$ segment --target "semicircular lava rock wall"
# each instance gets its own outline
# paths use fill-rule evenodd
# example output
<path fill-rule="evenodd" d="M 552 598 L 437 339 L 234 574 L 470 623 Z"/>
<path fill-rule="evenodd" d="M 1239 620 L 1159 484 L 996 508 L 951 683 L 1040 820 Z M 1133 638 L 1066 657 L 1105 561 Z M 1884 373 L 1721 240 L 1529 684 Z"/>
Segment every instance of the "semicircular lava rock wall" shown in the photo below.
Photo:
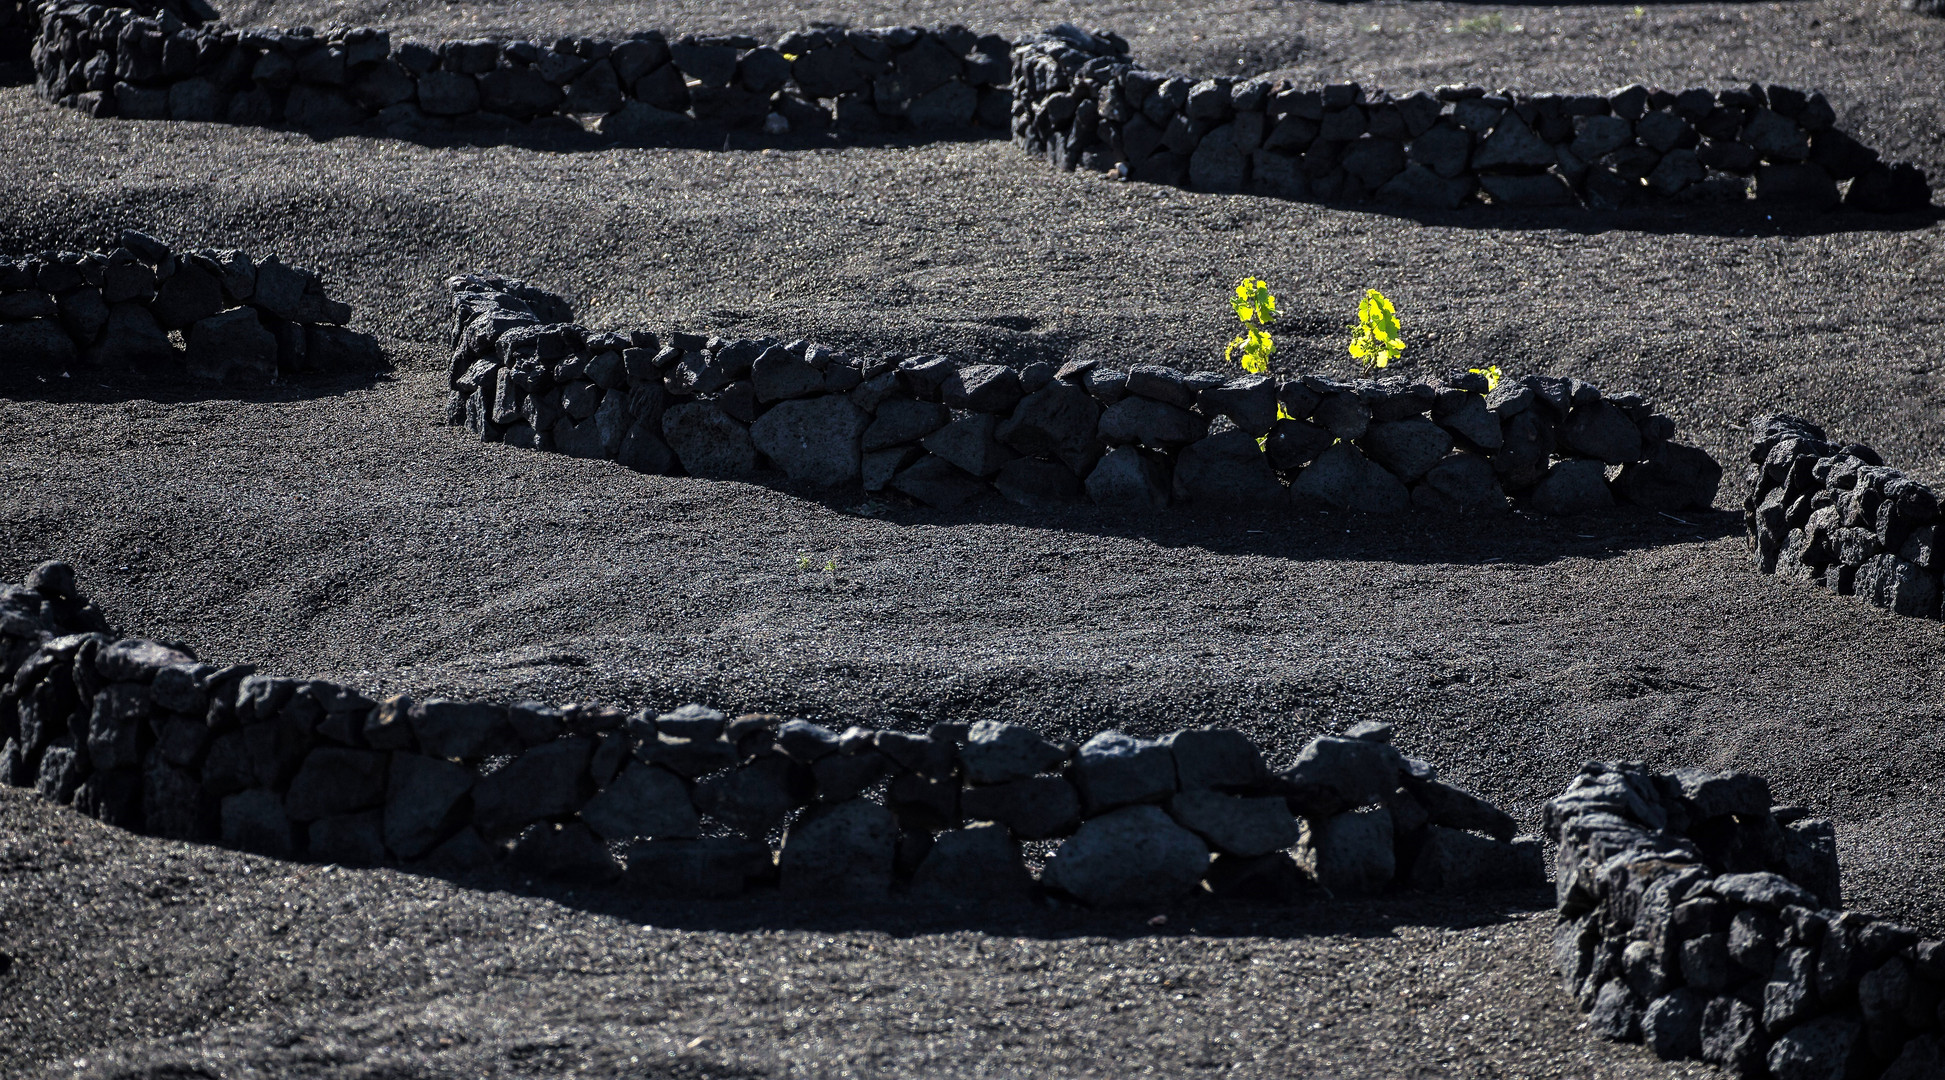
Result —
<path fill-rule="evenodd" d="M 185 647 L 114 635 L 78 592 L 72 568 L 54 562 L 0 593 L 0 777 L 118 826 L 184 840 L 221 842 L 275 856 L 456 871 L 507 867 L 564 881 L 617 881 L 644 895 L 699 899 L 777 888 L 787 897 L 881 899 L 895 890 L 935 900 L 1016 901 L 1051 893 L 1092 905 L 1166 904 L 1201 893 L 1263 901 L 1407 888 L 1447 894 L 1545 884 L 1539 841 L 1515 836 L 1515 820 L 1391 747 L 1388 724 L 1313 739 L 1287 768 L 1271 770 L 1257 745 L 1234 729 L 1205 726 L 1149 741 L 1106 731 L 1077 746 L 1049 741 L 1026 726 L 992 721 L 935 724 L 926 735 L 851 727 L 841 733 L 798 718 L 727 715 L 696 704 L 669 711 L 367 697 L 335 683 L 256 676 L 252 667 L 199 664 Z M 1023 858 L 1022 842 L 1059 841 L 1036 881 Z"/>
<path fill-rule="evenodd" d="M 1745 526 L 1759 569 L 1860 598 L 1900 615 L 1939 619 L 1945 557 L 1939 554 L 1941 503 L 1936 491 L 1884 463 L 1870 446 L 1829 442 L 1821 428 L 1793 415 L 1759 415 L 1752 422 L 1751 462 L 1743 480 Z"/>
<path fill-rule="evenodd" d="M 1485 196 L 1495 204 L 1523 207 L 1588 206 L 1605 209 L 1655 202 L 1740 202 L 1753 195 L 1760 203 L 1887 212 L 1922 210 L 1931 204 L 1927 179 L 1913 164 L 1891 164 L 1834 126 L 1838 115 L 1822 94 L 1778 86 L 1672 92 L 1635 85 L 1607 94 L 1528 94 L 1457 85 L 1396 97 L 1348 83 L 1306 89 L 1264 79 L 1197 79 L 1148 71 L 1134 63 L 1120 37 L 1063 26 L 1019 43 L 1013 54 L 1013 135 L 1016 143 L 1062 168 L 1113 171 L 1132 179 L 1214 191 L 1241 191 L 1319 201 L 1375 201 L 1450 210 Z"/>
<path fill-rule="evenodd" d="M 197 379 L 251 387 L 306 374 L 374 370 L 383 365 L 383 355 L 370 335 L 346 329 L 352 309 L 328 297 L 316 273 L 282 264 L 274 255 L 259 260 L 242 251 L 207 249 L 176 252 L 156 238 L 131 230 L 122 232 L 116 246 L 105 252 L 49 252 L 17 259 L 0 256 L 0 363 L 6 375 L 56 379 L 86 370 L 111 378 L 154 380 Z"/>
<path fill-rule="evenodd" d="M 568 301 L 518 281 L 486 274 L 451 278 L 453 347 L 448 418 L 489 440 L 619 462 L 637 470 L 745 480 L 764 475 L 765 463 L 797 486 L 894 491 L 935 507 L 952 508 L 994 492 L 1028 507 L 1080 502 L 1131 508 L 1325 505 L 1376 513 L 1504 511 L 1509 493 L 1545 514 L 1571 514 L 1623 503 L 1670 511 L 1712 505 L 1721 469 L 1703 450 L 1673 442 L 1674 423 L 1637 394 L 1609 395 L 1579 380 L 1532 376 L 1488 390 L 1484 377 L 1469 372 L 1445 384 L 1189 373 L 1153 364 L 1114 371 L 1094 364 L 963 365 L 943 356 L 860 359 L 805 341 L 724 340 L 691 333 L 597 332 L 573 323 Z"/>
<path fill-rule="evenodd" d="M 1303 89 L 1262 79 L 1193 79 L 1142 70 L 1117 35 L 1063 25 L 1015 44 L 960 27 L 798 31 L 769 46 L 747 36 L 637 34 L 621 41 L 391 43 L 389 31 L 370 27 L 241 32 L 214 21 L 202 0 L 192 10 L 110 8 L 67 0 L 33 8 L 40 29 L 32 52 L 41 96 L 98 116 L 275 124 L 319 131 L 371 126 L 396 137 L 509 129 L 534 122 L 634 143 L 679 139 L 686 133 L 760 127 L 768 132 L 1009 130 L 1017 143 L 1058 165 L 1207 190 L 1451 209 L 1484 196 L 1501 205 L 1619 207 L 1640 203 L 1742 201 L 1885 212 L 1922 210 L 1931 204 L 1927 177 L 1908 162 L 1893 164 L 1835 127 L 1836 113 L 1822 94 L 1777 86 L 1673 92 L 1634 85 L 1609 94 L 1523 94 L 1456 86 L 1394 98 L 1350 83 Z"/>
<path fill-rule="evenodd" d="M 1546 830 L 1555 847 L 1559 920 L 1554 939 L 1555 964 L 1566 990 L 1590 1016 L 1590 1028 L 1603 1038 L 1644 1043 L 1663 1060 L 1705 1059 L 1743 1078 L 1917 1080 L 1945 1075 L 1945 945 L 1897 923 L 1842 909 L 1834 828 L 1799 807 L 1774 807 L 1766 780 L 1755 775 L 1687 770 L 1661 775 L 1638 763 L 1591 763 L 1546 809 Z"/>
<path fill-rule="evenodd" d="M 743 35 L 675 37 L 647 31 L 617 42 L 567 37 L 550 44 L 480 40 L 393 44 L 387 31 L 371 27 L 242 31 L 220 23 L 189 25 L 179 18 L 73 2 L 42 5 L 34 55 L 41 96 L 95 116 L 210 121 L 328 130 L 370 126 L 399 138 L 440 132 L 504 130 L 535 122 L 580 132 L 584 117 L 602 134 L 626 143 L 678 138 L 687 131 L 761 127 L 772 133 L 836 129 L 851 132 L 985 128 L 997 134 L 1007 125 L 1010 42 L 955 26 L 943 29 L 811 30 L 789 33 L 772 46 Z"/>

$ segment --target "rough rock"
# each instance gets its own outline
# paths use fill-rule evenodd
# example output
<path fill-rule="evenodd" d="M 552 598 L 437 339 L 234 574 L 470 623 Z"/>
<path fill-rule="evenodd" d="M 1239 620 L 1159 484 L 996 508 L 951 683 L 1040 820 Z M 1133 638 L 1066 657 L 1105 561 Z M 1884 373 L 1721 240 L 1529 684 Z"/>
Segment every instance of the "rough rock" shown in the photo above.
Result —
<path fill-rule="evenodd" d="M 1160 509 L 1168 506 L 1171 483 L 1167 467 L 1134 446 L 1119 446 L 1108 452 L 1088 475 L 1085 485 L 1088 496 L 1096 504 L 1105 507 L 1133 509 Z"/>
<path fill-rule="evenodd" d="M 1135 444 L 1158 449 L 1175 450 L 1204 438 L 1207 428 L 1206 422 L 1184 408 L 1145 397 L 1129 396 L 1110 406 L 1101 416 L 1098 426 L 1100 438 L 1111 446 Z"/>
<path fill-rule="evenodd" d="M 969 729 L 960 756 L 967 780 L 974 784 L 998 784 L 1031 776 L 1058 767 L 1066 761 L 1066 752 L 1043 738 L 1029 726 L 981 719 Z"/>
<path fill-rule="evenodd" d="M 1278 797 L 1246 797 L 1223 794 L 1206 788 L 1181 791 L 1169 800 L 1168 811 L 1175 820 L 1201 837 L 1217 852 L 1247 858 L 1291 847 L 1299 840 L 1299 826 L 1284 800 Z"/>
<path fill-rule="evenodd" d="M 376 808 L 384 803 L 386 779 L 389 764 L 386 753 L 325 747 L 311 751 L 299 769 L 286 794 L 286 811 L 293 821 L 306 822 Z"/>
<path fill-rule="evenodd" d="M 1363 513 L 1392 514 L 1403 512 L 1410 505 L 1410 496 L 1402 481 L 1387 470 L 1368 459 L 1349 441 L 1341 441 L 1324 452 L 1298 475 L 1290 489 L 1291 498 L 1299 502 L 1319 503 Z"/>
<path fill-rule="evenodd" d="M 699 821 L 687 789 L 679 777 L 657 766 L 631 763 L 604 789 L 580 809 L 580 818 L 605 840 L 613 841 L 637 838 L 687 839 L 699 835 Z"/>
<path fill-rule="evenodd" d="M 1080 823 L 1081 804 L 1079 794 L 1066 778 L 1053 775 L 1038 775 L 1014 779 L 1001 784 L 969 786 L 961 792 L 959 802 L 964 818 L 970 821 L 991 821 L 1006 826 L 1014 835 L 1027 840 L 1046 839 L 1070 834 Z"/>
<path fill-rule="evenodd" d="M 473 791 L 474 823 L 487 836 L 508 832 L 536 821 L 572 813 L 587 799 L 591 785 L 587 772 L 593 749 L 593 740 L 585 737 L 566 738 L 528 749 L 503 767 L 481 778 Z"/>
<path fill-rule="evenodd" d="M 1569 516 L 1613 506 L 1613 497 L 1606 481 L 1605 470 L 1599 461 L 1581 458 L 1556 461 L 1531 496 L 1534 509 L 1542 513 L 1555 516 Z"/>
<path fill-rule="evenodd" d="M 198 378 L 266 385 L 277 377 L 277 340 L 262 324 L 255 308 L 245 306 L 204 318 L 196 322 L 187 333 L 186 363 L 190 374 Z"/>
<path fill-rule="evenodd" d="M 1279 506 L 1287 504 L 1288 493 L 1271 467 L 1263 448 L 1258 446 L 1256 438 L 1241 429 L 1232 429 L 1211 435 L 1184 448 L 1178 455 L 1173 472 L 1174 495 L 1181 501 L 1202 506 Z"/>
<path fill-rule="evenodd" d="M 869 897 L 886 893 L 891 882 L 897 835 L 897 821 L 888 809 L 874 802 L 857 799 L 813 810 L 787 829 L 777 858 L 781 887 L 786 895 L 798 898 Z"/>
<path fill-rule="evenodd" d="M 1078 475 L 1087 475 L 1103 452 L 1095 435 L 1102 408 L 1085 389 L 1068 382 L 1054 381 L 1022 399 L 1009 418 L 995 429 L 995 437 L 1022 455 L 1052 457 L 1066 465 Z"/>
<path fill-rule="evenodd" d="M 684 469 L 693 476 L 723 479 L 745 479 L 756 472 L 756 452 L 748 427 L 727 414 L 714 402 L 690 402 L 671 406 L 662 414 L 663 437 Z"/>
<path fill-rule="evenodd" d="M 1201 727 L 1172 732 L 1161 740 L 1174 756 L 1179 788 L 1185 792 L 1199 789 L 1226 790 L 1253 788 L 1267 779 L 1268 773 L 1259 746 L 1240 731 L 1223 727 Z"/>
<path fill-rule="evenodd" d="M 1616 465 L 1639 460 L 1643 454 L 1639 428 L 1623 411 L 1611 402 L 1602 401 L 1574 408 L 1561 432 L 1561 438 L 1566 447 L 1582 455 Z"/>
<path fill-rule="evenodd" d="M 1406 763 L 1398 751 L 1385 743 L 1334 736 L 1320 736 L 1307 744 L 1291 767 L 1277 774 L 1278 790 L 1290 800 L 1292 809 L 1309 816 L 1326 817 L 1348 810 L 1375 804 L 1395 790 Z"/>
<path fill-rule="evenodd" d="M 1158 806 L 1140 805 L 1126 807 L 1086 821 L 1074 835 L 1065 840 L 1043 869 L 1042 883 L 1058 889 L 1094 906 L 1157 904 L 1178 900 L 1196 887 L 1209 868 L 1209 850 L 1202 840 L 1173 821 Z"/>
<path fill-rule="evenodd" d="M 931 453 L 971 475 L 979 477 L 991 477 L 1015 454 L 994 437 L 1000 420 L 996 416 L 985 413 L 967 413 L 922 439 L 922 445 Z"/>
<path fill-rule="evenodd" d="M 292 825 L 284 810 L 283 801 L 276 792 L 256 787 L 224 798 L 221 805 L 221 836 L 226 845 L 269 856 L 287 858 L 295 854 L 295 840 Z"/>
<path fill-rule="evenodd" d="M 1160 742 L 1133 738 L 1118 731 L 1109 730 L 1096 734 L 1080 747 L 1072 773 L 1089 817 L 1122 805 L 1163 800 L 1176 791 L 1174 757 L 1168 747 Z"/>
<path fill-rule="evenodd" d="M 1319 885 L 1339 895 L 1376 893 L 1390 884 L 1396 872 L 1392 814 L 1384 807 L 1372 807 L 1321 817 L 1305 818 L 1300 858 Z"/>
<path fill-rule="evenodd" d="M 977 824 L 937 834 L 931 849 L 912 876 L 912 894 L 916 897 L 953 902 L 1001 902 L 1025 900 L 1031 893 L 1033 880 L 1022 861 L 1018 844 L 1000 824 Z"/>
<path fill-rule="evenodd" d="M 856 482 L 861 476 L 860 438 L 871 418 L 842 396 L 826 395 L 808 399 L 783 401 L 762 415 L 749 429 L 750 442 L 793 481 L 826 489 Z"/>
<path fill-rule="evenodd" d="M 890 484 L 892 488 L 921 502 L 939 509 L 953 509 L 986 495 L 991 489 L 979 479 L 935 454 L 928 453 L 897 474 Z"/>
<path fill-rule="evenodd" d="M 915 442 L 946 425 L 951 419 L 951 413 L 944 405 L 898 397 L 879 404 L 871 422 L 862 434 L 861 448 L 867 452 Z"/>
<path fill-rule="evenodd" d="M 1370 460 L 1408 483 L 1419 480 L 1451 451 L 1453 444 L 1452 436 L 1434 422 L 1419 418 L 1371 424 L 1361 443 Z"/>

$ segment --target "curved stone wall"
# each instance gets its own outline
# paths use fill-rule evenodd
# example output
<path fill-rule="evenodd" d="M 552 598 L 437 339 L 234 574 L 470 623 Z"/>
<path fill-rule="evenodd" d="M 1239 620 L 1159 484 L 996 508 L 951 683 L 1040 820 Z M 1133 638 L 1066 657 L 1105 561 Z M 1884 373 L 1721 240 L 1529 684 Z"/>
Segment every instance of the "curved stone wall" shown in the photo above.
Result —
<path fill-rule="evenodd" d="M 1674 92 L 1635 85 L 1609 94 L 1531 95 L 1457 85 L 1396 97 L 1348 83 L 1305 89 L 1265 80 L 1194 79 L 1142 70 L 1117 35 L 1063 25 L 1016 45 L 961 28 L 799 31 L 768 46 L 751 37 L 637 34 L 623 41 L 391 43 L 388 31 L 370 27 L 241 32 L 218 23 L 202 0 L 191 10 L 131 10 L 60 0 L 33 9 L 41 24 L 33 53 L 41 95 L 98 116 L 272 124 L 323 130 L 369 125 L 399 137 L 550 122 L 631 142 L 677 139 L 686 131 L 762 126 L 767 132 L 1008 129 L 1020 145 L 1066 169 L 1084 167 L 1145 181 L 1330 201 L 1377 201 L 1449 209 L 1484 197 L 1502 205 L 1619 207 L 1646 202 L 1742 202 L 1889 212 L 1921 210 L 1931 203 L 1927 178 L 1914 165 L 1890 162 L 1835 127 L 1836 112 L 1821 94 L 1777 86 Z M 13 18 L 0 9 L 0 40 Z"/>
<path fill-rule="evenodd" d="M 399 137 L 438 131 L 508 128 L 517 124 L 584 117 L 601 133 L 627 142 L 671 137 L 691 128 L 763 127 L 772 132 L 837 128 L 851 131 L 948 130 L 982 125 L 997 132 L 1007 123 L 1008 42 L 955 27 L 943 29 L 815 30 L 790 33 L 771 46 L 745 36 L 676 37 L 648 31 L 618 42 L 569 37 L 549 44 L 479 40 L 393 44 L 387 31 L 370 27 L 252 31 L 72 2 L 44 4 L 34 56 L 41 95 L 97 116 L 213 121 L 325 130 L 370 124 Z"/>
<path fill-rule="evenodd" d="M 1760 569 L 1864 599 L 1899 615 L 1940 618 L 1941 575 L 1945 562 L 1935 551 L 1939 539 L 1940 499 L 1929 487 L 1888 466 L 1869 446 L 1828 442 L 1822 429 L 1800 418 L 1783 414 L 1757 417 L 1752 423 L 1753 444 L 1745 480 L 1745 526 Z"/>
<path fill-rule="evenodd" d="M 1546 807 L 1546 833 L 1556 844 L 1556 881 L 1560 918 L 1555 937 L 1555 963 L 1567 991 L 1589 1012 L 1592 1031 L 1607 1039 L 1643 1042 L 1662 1059 L 1703 1058 L 1743 1077 L 1915 1080 L 1944 1072 L 1945 942 L 1927 941 L 1909 927 L 1842 909 L 1833 827 L 1796 807 L 1774 807 L 1766 781 L 1756 775 L 1689 770 L 1657 775 L 1638 763 L 1593 763 Z"/>
<path fill-rule="evenodd" d="M 575 324 L 567 301 L 511 279 L 466 274 L 449 280 L 453 305 L 450 419 L 493 441 L 618 461 L 637 470 L 752 479 L 768 464 L 796 484 L 895 491 L 936 507 L 956 506 L 995 491 L 1026 506 L 1078 502 L 1156 509 L 1174 502 L 1220 506 L 1332 505 L 1370 512 L 1503 510 L 1512 494 L 1544 513 L 1571 514 L 1624 502 L 1664 510 L 1711 506 L 1721 470 L 1704 451 L 1671 441 L 1674 423 L 1637 394 L 1611 395 L 1578 380 L 1532 376 L 1488 390 L 1484 377 L 1468 373 L 1444 384 L 1182 372 L 1152 364 L 1117 371 L 1086 362 L 1028 365 L 961 364 L 943 356 L 858 359 L 806 341 L 725 340 L 692 333 L 597 332 Z"/>
<path fill-rule="evenodd" d="M 154 238 L 131 230 L 122 233 L 116 247 L 106 252 L 49 252 L 17 259 L 0 256 L 0 363 L 9 373 L 59 378 L 84 367 L 112 377 L 172 379 L 182 376 L 241 385 L 265 385 L 279 378 L 322 372 L 373 370 L 384 361 L 371 336 L 344 328 L 352 309 L 329 298 L 315 273 L 285 265 L 274 256 L 258 260 L 241 251 L 206 249 L 177 252 Z"/>
<path fill-rule="evenodd" d="M 1822 95 L 1778 86 L 1674 92 L 1635 85 L 1607 94 L 1524 94 L 1458 85 L 1396 97 L 1349 83 L 1308 89 L 1266 80 L 1196 79 L 1147 71 L 1131 61 L 1125 41 L 1064 26 L 1021 43 L 1013 53 L 1013 137 L 1021 146 L 1063 168 L 1118 172 L 1127 178 L 1216 191 L 1240 191 L 1327 201 L 1375 200 L 1417 207 L 1452 209 L 1484 196 L 1496 205 L 1615 207 L 1651 202 L 1739 202 L 1753 195 L 1762 202 L 1889 212 L 1923 209 L 1931 202 L 1927 178 L 1912 164 L 1891 164 L 1835 127 L 1836 113 Z"/>
<path fill-rule="evenodd" d="M 616 881 L 644 895 L 711 899 L 771 888 L 802 898 L 871 899 L 897 891 L 947 901 L 1019 901 L 1046 892 L 1093 905 L 1162 904 L 1200 893 L 1266 901 L 1405 888 L 1448 893 L 1542 885 L 1545 871 L 1537 839 L 1516 837 L 1514 820 L 1392 748 L 1387 724 L 1312 740 L 1288 767 L 1271 769 L 1258 747 L 1236 730 L 1207 726 L 1147 741 L 1109 730 L 1078 746 L 1050 741 L 1018 723 L 936 724 L 925 735 L 851 727 L 841 732 L 796 718 L 727 715 L 695 704 L 668 711 L 368 697 L 334 683 L 257 676 L 250 667 L 201 665 L 184 646 L 114 636 L 78 593 L 72 569 L 56 562 L 0 592 L 0 778 L 127 829 L 356 865 L 401 864 L 451 871 L 500 865 L 567 881 Z M 1023 857 L 1022 842 L 1058 842 L 1036 880 Z"/>

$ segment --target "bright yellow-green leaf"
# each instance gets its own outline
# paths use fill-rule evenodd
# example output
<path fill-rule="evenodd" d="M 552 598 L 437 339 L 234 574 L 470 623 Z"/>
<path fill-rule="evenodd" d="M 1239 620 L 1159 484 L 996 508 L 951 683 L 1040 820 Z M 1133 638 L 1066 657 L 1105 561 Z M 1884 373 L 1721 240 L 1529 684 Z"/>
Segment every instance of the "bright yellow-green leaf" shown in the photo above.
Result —
<path fill-rule="evenodd" d="M 1243 327 L 1243 333 L 1231 341 L 1225 351 L 1225 361 L 1236 360 L 1246 372 L 1265 375 L 1269 369 L 1269 358 L 1276 348 L 1267 327 L 1274 321 L 1275 301 L 1266 282 L 1259 278 L 1245 276 L 1236 286 L 1230 303 Z"/>
<path fill-rule="evenodd" d="M 1354 333 L 1348 347 L 1349 353 L 1372 370 L 1384 368 L 1402 354 L 1406 344 L 1401 337 L 1401 329 L 1393 304 L 1376 289 L 1369 289 L 1358 304 L 1358 322 L 1352 326 Z"/>

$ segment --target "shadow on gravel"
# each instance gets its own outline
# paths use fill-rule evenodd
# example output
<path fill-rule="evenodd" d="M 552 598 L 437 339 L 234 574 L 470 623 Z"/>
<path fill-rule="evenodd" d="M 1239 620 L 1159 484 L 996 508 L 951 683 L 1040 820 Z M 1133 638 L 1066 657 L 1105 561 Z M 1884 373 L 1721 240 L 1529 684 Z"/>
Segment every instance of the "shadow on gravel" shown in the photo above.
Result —
<path fill-rule="evenodd" d="M 1454 210 L 1422 209 L 1386 203 L 1283 199 L 1279 196 L 1250 194 L 1248 198 L 1291 202 L 1402 219 L 1433 228 L 1552 231 L 1588 236 L 1618 231 L 1658 235 L 1789 238 L 1858 233 L 1890 233 L 1922 230 L 1945 218 L 1945 207 L 1900 214 L 1823 211 L 1756 203 L 1640 206 L 1609 210 L 1578 206 L 1544 209 L 1473 205 Z M 277 128 L 323 143 L 345 138 L 376 138 L 410 143 L 427 149 L 508 148 L 555 154 L 627 151 L 689 150 L 731 152 L 809 153 L 857 149 L 914 150 L 940 144 L 1006 144 L 1005 134 L 982 129 L 938 132 L 824 132 L 772 135 L 760 131 L 709 129 L 672 132 L 652 140 L 622 140 L 584 129 L 565 117 L 520 126 L 400 135 L 363 128 L 324 130 Z M 1130 181 L 1135 187 L 1199 198 L 1233 197 Z M 1022 152 L 1019 166 L 1053 175 L 1060 171 Z M 1105 176 L 1081 175 L 1097 182 L 1123 183 Z"/>
<path fill-rule="evenodd" d="M 1525 209 L 1477 206 L 1453 210 L 1420 210 L 1382 203 L 1319 204 L 1409 220 L 1423 226 L 1454 229 L 1542 230 L 1586 236 L 1612 232 L 1630 232 L 1654 235 L 1797 238 L 1864 233 L 1896 233 L 1922 230 L 1945 218 L 1945 208 L 1933 206 L 1921 211 L 1892 214 L 1867 213 L 1851 210 L 1826 212 L 1795 207 L 1773 206 L 1752 201 L 1739 204 L 1700 204 L 1626 208 L 1614 210 L 1587 208 Z"/>
<path fill-rule="evenodd" d="M 837 512 L 909 527 L 996 525 L 1026 530 L 1145 541 L 1166 549 L 1193 548 L 1224 556 L 1250 556 L 1298 561 L 1368 561 L 1412 565 L 1541 565 L 1565 558 L 1600 559 L 1638 550 L 1717 540 L 1743 532 L 1741 514 L 1731 511 L 1684 511 L 1674 516 L 1626 506 L 1562 519 L 1519 509 L 1496 515 L 1445 516 L 1416 511 L 1396 516 L 1371 515 L 1334 509 L 1302 508 L 1249 511 L 1209 511 L 1183 505 L 1149 513 L 1118 513 L 1091 507 L 1060 509 L 1026 508 L 993 497 L 953 512 L 872 500 L 860 504 L 824 501 Z M 1068 552 L 1037 554 L 1030 572 L 1058 572 L 1067 559 L 1088 563 L 1100 554 L 1084 547 Z"/>
<path fill-rule="evenodd" d="M 620 138 L 588 129 L 567 117 L 548 117 L 523 125 L 470 127 L 449 131 L 392 132 L 369 127 L 305 129 L 272 125 L 269 129 L 300 135 L 321 143 L 357 137 L 404 142 L 430 149 L 507 147 L 545 153 L 565 154 L 625 150 L 677 150 L 806 152 L 853 149 L 915 149 L 940 144 L 1006 143 L 1006 134 L 988 129 L 971 129 L 928 132 L 892 132 L 856 130 L 771 134 L 758 130 L 730 130 L 701 126 L 668 130 L 651 138 Z"/>
<path fill-rule="evenodd" d="M 1050 900 L 1005 904 L 958 904 L 913 898 L 850 903 L 762 897 L 707 901 L 659 901 L 634 898 L 618 887 L 566 887 L 506 874 L 439 876 L 459 886 L 547 900 L 584 912 L 634 924 L 672 930 L 730 933 L 781 931 L 828 933 L 877 932 L 897 938 L 965 932 L 994 936 L 1051 940 L 1089 938 L 1121 940 L 1158 937 L 1385 938 L 1404 926 L 1460 931 L 1502 923 L 1552 908 L 1555 900 L 1551 887 L 1451 896 L 1428 893 L 1346 898 L 1320 894 L 1294 902 L 1276 904 L 1193 899 L 1155 907 L 1095 910 Z"/>
<path fill-rule="evenodd" d="M 188 382 L 179 377 L 103 381 L 99 376 L 85 372 L 69 377 L 54 376 L 42 377 L 15 375 L 0 377 L 0 399 L 48 404 L 112 404 L 134 400 L 168 404 L 220 401 L 259 403 L 322 399 L 365 389 L 394 379 L 390 368 L 376 371 L 307 376 L 258 387 L 239 387 L 226 384 Z"/>

